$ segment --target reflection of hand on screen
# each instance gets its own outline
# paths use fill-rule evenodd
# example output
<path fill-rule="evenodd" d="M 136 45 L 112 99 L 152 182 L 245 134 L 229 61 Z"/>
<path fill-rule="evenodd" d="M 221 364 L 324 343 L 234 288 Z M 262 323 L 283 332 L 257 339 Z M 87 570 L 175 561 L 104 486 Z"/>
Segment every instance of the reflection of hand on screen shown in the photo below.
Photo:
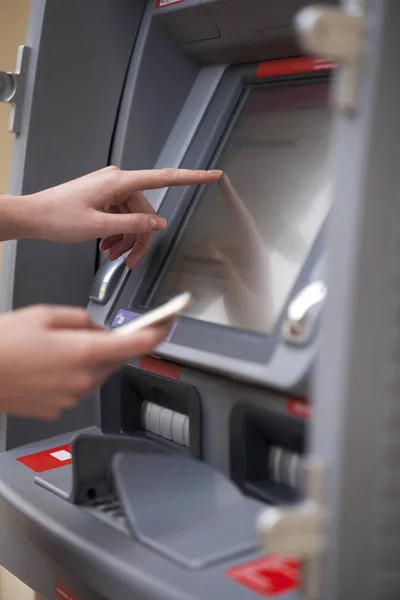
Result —
<path fill-rule="evenodd" d="M 227 252 L 216 243 L 209 246 L 210 257 L 219 262 L 223 270 L 223 277 L 224 281 L 223 292 L 224 305 L 230 322 L 234 326 L 259 330 L 266 330 L 270 324 L 265 322 L 269 313 L 267 307 L 269 300 L 269 276 L 265 248 L 261 237 L 253 218 L 244 203 L 231 184 L 225 173 L 218 182 L 218 187 L 220 194 L 237 224 L 238 230 L 240 254 L 229 256 Z"/>

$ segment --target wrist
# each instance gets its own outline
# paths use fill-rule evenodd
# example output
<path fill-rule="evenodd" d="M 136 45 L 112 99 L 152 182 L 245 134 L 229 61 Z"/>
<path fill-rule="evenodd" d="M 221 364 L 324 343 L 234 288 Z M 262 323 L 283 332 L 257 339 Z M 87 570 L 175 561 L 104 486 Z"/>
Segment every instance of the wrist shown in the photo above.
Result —
<path fill-rule="evenodd" d="M 35 196 L 19 196 L 6 194 L 0 196 L 0 241 L 14 240 L 40 237 L 42 218 L 39 203 Z"/>

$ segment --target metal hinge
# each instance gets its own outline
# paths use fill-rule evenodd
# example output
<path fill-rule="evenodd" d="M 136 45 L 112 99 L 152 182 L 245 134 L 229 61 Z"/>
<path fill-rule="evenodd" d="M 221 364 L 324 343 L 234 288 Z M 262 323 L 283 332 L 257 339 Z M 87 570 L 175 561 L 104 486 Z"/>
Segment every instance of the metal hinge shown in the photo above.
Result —
<path fill-rule="evenodd" d="M 307 7 L 300 11 L 296 18 L 295 25 L 300 42 L 306 52 L 315 56 L 330 59 L 339 63 L 337 86 L 335 90 L 335 103 L 338 109 L 348 113 L 354 113 L 357 106 L 359 75 L 363 45 L 365 34 L 365 0 L 347 0 L 342 8 L 337 8 L 317 5 Z"/>
<path fill-rule="evenodd" d="M 283 337 L 288 343 L 297 344 L 304 343 L 308 341 L 312 331 L 312 323 L 311 314 L 325 299 L 327 292 L 326 284 L 322 281 L 314 281 L 299 292 L 289 305 L 285 319 L 282 325 L 282 333 Z"/>
<path fill-rule="evenodd" d="M 16 67 L 15 72 L 6 72 L 0 71 L 0 101 L 12 105 L 9 120 L 9 131 L 13 133 L 20 133 L 23 105 L 25 96 L 26 82 L 30 53 L 30 48 L 26 46 L 20 46 L 18 50 Z"/>
<path fill-rule="evenodd" d="M 322 571 L 321 567 L 322 557 L 325 546 L 325 513 L 322 500 L 323 496 L 324 468 L 322 461 L 315 458 L 308 458 L 305 464 L 306 474 L 306 500 L 291 507 L 277 507 L 264 509 L 257 522 L 257 530 L 263 546 L 268 553 L 286 558 L 296 558 L 301 560 L 303 564 L 303 578 L 302 582 L 304 597 L 308 600 L 317 600 L 321 598 L 321 579 Z"/>

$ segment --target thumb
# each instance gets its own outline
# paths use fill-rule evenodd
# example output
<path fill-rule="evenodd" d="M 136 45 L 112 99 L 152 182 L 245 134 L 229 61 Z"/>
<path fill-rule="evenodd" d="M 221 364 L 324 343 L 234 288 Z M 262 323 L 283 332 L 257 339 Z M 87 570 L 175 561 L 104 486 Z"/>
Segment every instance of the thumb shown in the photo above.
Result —
<path fill-rule="evenodd" d="M 83 308 L 63 306 L 42 306 L 37 309 L 40 313 L 45 324 L 50 329 L 98 329 L 91 319 L 88 312 Z"/>
<path fill-rule="evenodd" d="M 99 233 L 99 237 L 103 237 L 120 234 L 141 234 L 153 231 L 158 231 L 162 230 L 166 227 L 167 223 L 165 219 L 153 214 L 130 213 L 132 214 L 112 214 L 104 213 Z"/>
<path fill-rule="evenodd" d="M 106 332 L 92 333 L 90 339 L 90 361 L 94 364 L 118 364 L 136 356 L 149 353 L 157 347 L 169 333 L 173 324 L 173 320 L 159 325 L 155 325 L 136 332 L 132 335 L 120 336 L 108 331 Z"/>

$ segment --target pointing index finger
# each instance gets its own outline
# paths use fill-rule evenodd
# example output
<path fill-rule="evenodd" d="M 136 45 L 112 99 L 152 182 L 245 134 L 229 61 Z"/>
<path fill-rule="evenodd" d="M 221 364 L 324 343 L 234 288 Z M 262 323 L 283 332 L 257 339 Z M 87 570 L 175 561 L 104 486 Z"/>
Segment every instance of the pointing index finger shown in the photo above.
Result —
<path fill-rule="evenodd" d="M 145 190 L 159 189 L 172 186 L 181 186 L 207 184 L 217 181 L 222 175 L 222 171 L 206 171 L 198 170 L 176 169 L 168 168 L 166 169 L 134 171 L 123 171 L 121 178 L 124 187 L 128 189 Z"/>

